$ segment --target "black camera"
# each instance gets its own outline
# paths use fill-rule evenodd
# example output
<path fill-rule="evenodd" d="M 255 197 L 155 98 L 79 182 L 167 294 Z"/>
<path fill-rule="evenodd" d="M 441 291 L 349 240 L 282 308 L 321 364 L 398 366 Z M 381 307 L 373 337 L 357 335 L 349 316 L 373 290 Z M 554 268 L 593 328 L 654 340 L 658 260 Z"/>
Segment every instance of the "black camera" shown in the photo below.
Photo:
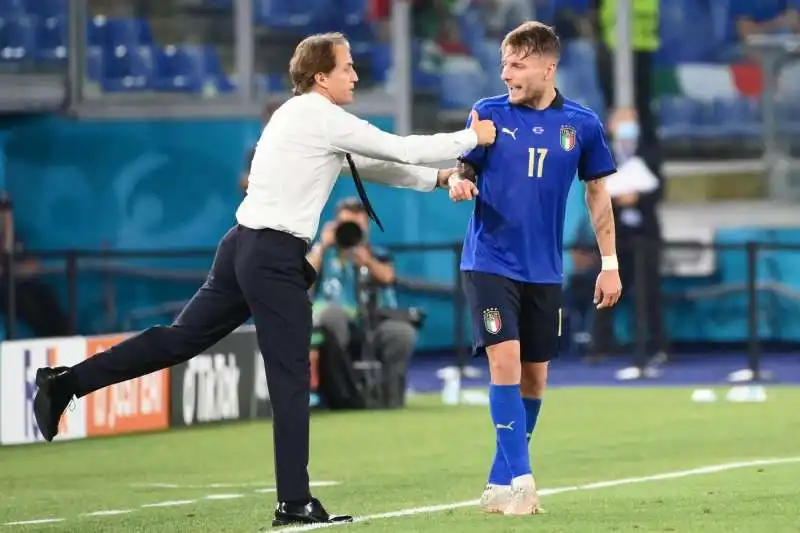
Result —
<path fill-rule="evenodd" d="M 364 237 L 364 233 L 361 227 L 356 223 L 349 220 L 339 223 L 335 231 L 335 240 L 337 247 L 344 249 L 351 248 L 361 243 Z"/>

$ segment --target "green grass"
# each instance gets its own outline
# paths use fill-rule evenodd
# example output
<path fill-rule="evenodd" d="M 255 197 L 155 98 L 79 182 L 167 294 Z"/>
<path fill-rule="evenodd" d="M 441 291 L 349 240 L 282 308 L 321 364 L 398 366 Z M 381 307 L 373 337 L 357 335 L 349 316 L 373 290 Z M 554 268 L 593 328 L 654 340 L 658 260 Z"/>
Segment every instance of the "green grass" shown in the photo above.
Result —
<path fill-rule="evenodd" d="M 255 493 L 256 488 L 273 486 L 272 436 L 270 423 L 245 423 L 143 435 L 0 449 L 0 523 L 47 518 L 64 518 L 58 523 L 0 527 L 9 531 L 254 533 L 269 528 L 275 493 Z M 548 393 L 531 450 L 538 486 L 551 488 L 648 475 L 752 459 L 800 456 L 800 389 L 770 388 L 766 404 L 693 404 L 688 389 L 629 389 L 554 389 Z M 444 407 L 434 397 L 417 398 L 405 411 L 320 414 L 312 420 L 311 479 L 337 481 L 341 484 L 313 490 L 331 511 L 364 515 L 476 499 L 482 490 L 495 442 L 486 407 Z M 483 515 L 472 506 L 399 518 L 368 520 L 347 528 L 359 531 L 462 533 L 530 531 L 535 526 L 549 532 L 635 532 L 772 533 L 800 531 L 798 487 L 800 463 L 749 467 L 704 475 L 555 494 L 542 498 L 548 515 L 515 518 Z M 140 506 L 170 500 L 198 500 L 186 505 L 151 509 Z M 117 509 L 134 511 L 120 516 L 86 517 L 86 513 Z M 208 494 L 243 494 L 239 499 L 207 500 Z M 142 486 L 148 483 L 170 483 L 195 487 L 163 488 Z M 196 488 L 213 483 L 231 483 L 239 487 Z"/>

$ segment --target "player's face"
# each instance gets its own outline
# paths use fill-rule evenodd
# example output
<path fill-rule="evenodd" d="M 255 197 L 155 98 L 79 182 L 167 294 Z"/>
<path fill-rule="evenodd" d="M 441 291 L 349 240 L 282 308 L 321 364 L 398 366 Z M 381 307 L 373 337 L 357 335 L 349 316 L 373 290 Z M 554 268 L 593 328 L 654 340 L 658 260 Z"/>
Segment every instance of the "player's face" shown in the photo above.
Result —
<path fill-rule="evenodd" d="M 342 44 L 335 45 L 336 65 L 332 71 L 326 75 L 320 75 L 318 82 L 320 86 L 324 88 L 337 105 L 346 105 L 353 102 L 355 85 L 358 80 L 358 77 L 354 68 L 349 46 Z"/>
<path fill-rule="evenodd" d="M 540 99 L 549 88 L 553 86 L 556 66 L 554 58 L 548 55 L 536 54 L 526 54 L 521 50 L 515 50 L 507 46 L 503 52 L 501 79 L 507 84 L 510 99 L 512 103 L 517 104 L 531 103 Z"/>

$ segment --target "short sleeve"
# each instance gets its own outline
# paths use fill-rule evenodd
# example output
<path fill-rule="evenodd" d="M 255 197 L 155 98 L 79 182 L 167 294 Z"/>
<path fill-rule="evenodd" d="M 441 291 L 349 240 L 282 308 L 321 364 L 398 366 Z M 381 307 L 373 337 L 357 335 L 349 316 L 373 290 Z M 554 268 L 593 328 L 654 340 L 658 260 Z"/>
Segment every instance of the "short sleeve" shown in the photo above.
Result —
<path fill-rule="evenodd" d="M 485 146 L 478 145 L 461 155 L 458 159 L 470 165 L 476 172 L 480 171 L 484 164 L 487 152 L 487 147 Z M 477 112 L 480 119 L 483 120 L 491 118 L 491 113 L 484 108 L 474 108 Z M 470 128 L 472 120 L 471 119 L 471 110 L 466 121 L 466 128 Z"/>
<path fill-rule="evenodd" d="M 579 133 L 580 155 L 578 169 L 578 178 L 583 181 L 591 181 L 605 177 L 616 172 L 615 162 L 607 143 L 604 129 L 601 122 L 597 116 L 593 116 L 583 123 Z"/>

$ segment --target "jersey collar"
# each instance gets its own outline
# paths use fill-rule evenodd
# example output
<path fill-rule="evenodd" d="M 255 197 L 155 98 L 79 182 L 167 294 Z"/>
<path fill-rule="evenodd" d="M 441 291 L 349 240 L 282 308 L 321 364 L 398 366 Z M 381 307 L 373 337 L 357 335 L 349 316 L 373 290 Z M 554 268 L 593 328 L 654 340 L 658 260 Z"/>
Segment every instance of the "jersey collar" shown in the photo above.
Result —
<path fill-rule="evenodd" d="M 562 94 L 555 88 L 556 96 L 547 108 L 548 109 L 562 109 L 564 106 L 564 98 Z"/>

